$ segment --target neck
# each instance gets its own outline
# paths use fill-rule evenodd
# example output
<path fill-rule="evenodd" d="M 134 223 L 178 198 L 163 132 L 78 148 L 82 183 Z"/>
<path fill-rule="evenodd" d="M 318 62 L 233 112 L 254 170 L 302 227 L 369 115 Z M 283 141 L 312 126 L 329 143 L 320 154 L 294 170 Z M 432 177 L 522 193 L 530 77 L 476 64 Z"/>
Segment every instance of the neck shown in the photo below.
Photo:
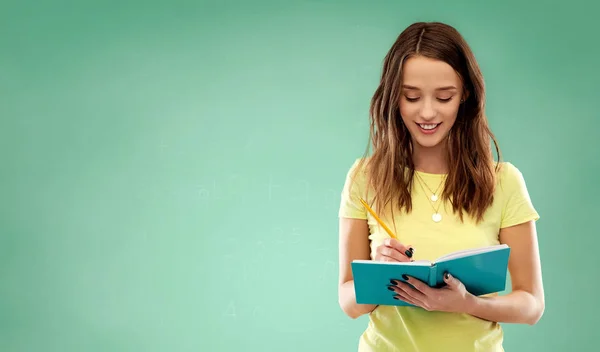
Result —
<path fill-rule="evenodd" d="M 425 148 L 415 145 L 412 156 L 415 170 L 426 173 L 437 174 L 444 174 L 448 173 L 448 167 L 445 153 L 443 147 L 440 145 L 430 148 Z"/>

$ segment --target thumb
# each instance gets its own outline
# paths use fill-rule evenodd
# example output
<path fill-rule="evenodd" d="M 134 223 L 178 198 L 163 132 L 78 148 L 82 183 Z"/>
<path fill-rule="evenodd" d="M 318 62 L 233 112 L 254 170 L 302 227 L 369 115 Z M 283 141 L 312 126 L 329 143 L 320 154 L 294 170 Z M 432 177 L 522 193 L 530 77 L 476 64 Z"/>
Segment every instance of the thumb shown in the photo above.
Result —
<path fill-rule="evenodd" d="M 461 283 L 460 281 L 447 272 L 444 275 L 444 282 L 452 289 L 456 289 L 460 287 Z"/>

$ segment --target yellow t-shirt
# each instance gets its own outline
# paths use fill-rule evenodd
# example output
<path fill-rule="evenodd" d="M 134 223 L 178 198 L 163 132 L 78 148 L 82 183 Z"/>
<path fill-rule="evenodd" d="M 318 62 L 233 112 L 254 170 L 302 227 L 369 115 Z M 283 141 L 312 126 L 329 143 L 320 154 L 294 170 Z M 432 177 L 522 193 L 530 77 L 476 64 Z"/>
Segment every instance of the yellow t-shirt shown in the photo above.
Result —
<path fill-rule="evenodd" d="M 385 211 L 374 210 L 398 237 L 399 242 L 414 247 L 413 260 L 427 259 L 431 260 L 453 251 L 498 244 L 499 229 L 532 220 L 538 220 L 539 216 L 532 204 L 521 172 L 512 163 L 502 162 L 493 204 L 487 211 L 483 222 L 477 224 L 467 216 L 460 222 L 458 215 L 454 215 L 450 204 L 441 204 L 438 209 L 443 219 L 437 223 L 432 220 L 433 211 L 432 203 L 428 199 L 440 184 L 444 175 L 417 172 L 429 188 L 420 185 L 417 176 L 413 182 L 412 197 L 413 210 L 410 214 L 394 212 L 395 225 Z M 388 351 L 417 352 L 458 351 L 462 352 L 477 351 L 495 352 L 502 351 L 503 332 L 499 324 L 465 314 L 430 311 L 415 307 L 378 306 L 369 316 L 369 323 L 359 340 L 359 352 L 379 352 Z M 366 198 L 366 180 L 363 172 L 356 173 L 358 160 L 356 160 L 348 172 L 342 193 L 339 217 L 366 219 L 370 232 L 371 259 L 375 257 L 375 249 L 389 236 L 359 201 L 359 196 L 371 203 L 372 190 Z M 437 208 L 441 198 L 433 204 Z M 353 179 L 355 183 L 350 190 L 350 184 Z"/>

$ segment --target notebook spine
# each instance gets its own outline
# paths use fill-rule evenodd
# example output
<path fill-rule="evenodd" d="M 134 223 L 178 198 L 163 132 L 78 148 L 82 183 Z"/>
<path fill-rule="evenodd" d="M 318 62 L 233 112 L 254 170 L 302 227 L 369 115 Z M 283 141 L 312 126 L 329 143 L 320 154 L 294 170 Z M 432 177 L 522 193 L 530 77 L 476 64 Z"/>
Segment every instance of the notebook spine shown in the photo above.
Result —
<path fill-rule="evenodd" d="M 436 286 L 437 282 L 437 265 L 433 264 L 430 268 L 429 280 L 428 281 L 429 286 L 433 287 Z"/>

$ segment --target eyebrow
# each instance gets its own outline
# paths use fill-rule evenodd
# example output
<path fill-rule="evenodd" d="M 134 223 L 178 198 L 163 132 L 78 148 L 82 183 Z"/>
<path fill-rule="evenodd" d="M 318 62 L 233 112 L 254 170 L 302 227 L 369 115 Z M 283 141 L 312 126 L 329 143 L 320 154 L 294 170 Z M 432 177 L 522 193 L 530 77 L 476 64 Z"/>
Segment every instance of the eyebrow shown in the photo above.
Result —
<path fill-rule="evenodd" d="M 436 89 L 437 90 L 447 90 L 458 89 L 454 86 L 444 86 Z M 406 89 L 419 90 L 419 88 L 413 86 L 407 85 L 402 85 L 402 88 Z"/>

